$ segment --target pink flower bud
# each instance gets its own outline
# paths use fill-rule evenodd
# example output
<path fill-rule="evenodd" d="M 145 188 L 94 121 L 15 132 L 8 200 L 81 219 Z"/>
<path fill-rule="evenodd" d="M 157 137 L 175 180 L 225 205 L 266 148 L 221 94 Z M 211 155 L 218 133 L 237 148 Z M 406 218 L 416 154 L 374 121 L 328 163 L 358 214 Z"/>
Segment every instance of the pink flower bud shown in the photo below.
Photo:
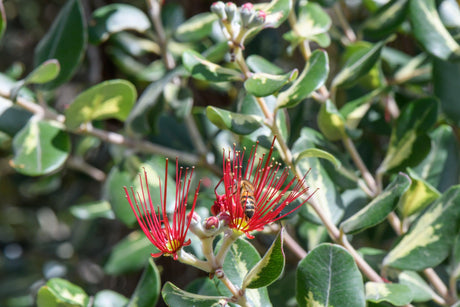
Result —
<path fill-rule="evenodd" d="M 253 4 L 248 2 L 249 3 L 246 3 L 242 5 L 242 9 L 252 10 L 253 8 Z"/>
<path fill-rule="evenodd" d="M 219 227 L 219 220 L 218 218 L 214 216 L 211 216 L 207 218 L 204 223 L 204 228 L 208 230 L 211 229 L 215 229 Z"/>

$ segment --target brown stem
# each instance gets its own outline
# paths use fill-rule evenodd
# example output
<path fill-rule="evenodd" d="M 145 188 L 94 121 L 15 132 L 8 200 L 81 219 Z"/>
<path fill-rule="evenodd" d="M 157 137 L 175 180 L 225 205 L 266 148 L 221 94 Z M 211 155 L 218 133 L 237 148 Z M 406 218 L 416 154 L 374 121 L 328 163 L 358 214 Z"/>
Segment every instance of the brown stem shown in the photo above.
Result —
<path fill-rule="evenodd" d="M 345 35 L 350 42 L 355 42 L 357 39 L 356 35 L 352 29 L 348 21 L 343 14 L 340 6 L 342 2 L 337 2 L 337 4 L 333 6 L 334 12 L 338 20 L 341 25 Z"/>

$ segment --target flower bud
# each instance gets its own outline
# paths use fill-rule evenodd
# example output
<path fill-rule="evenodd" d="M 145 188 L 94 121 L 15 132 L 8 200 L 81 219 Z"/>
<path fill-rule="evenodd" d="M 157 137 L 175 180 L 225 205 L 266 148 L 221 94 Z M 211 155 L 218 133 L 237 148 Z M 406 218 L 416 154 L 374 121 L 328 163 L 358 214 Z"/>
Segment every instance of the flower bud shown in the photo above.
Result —
<path fill-rule="evenodd" d="M 222 212 L 217 216 L 220 221 L 222 222 L 222 226 L 226 226 L 230 223 L 231 219 L 231 217 L 229 213 L 227 212 Z"/>
<path fill-rule="evenodd" d="M 246 3 L 241 7 L 240 14 L 242 26 L 245 28 L 248 28 L 248 26 L 254 17 L 254 13 L 253 6 L 251 3 Z"/>
<path fill-rule="evenodd" d="M 228 19 L 225 11 L 225 4 L 221 1 L 217 1 L 212 4 L 210 10 L 215 14 L 222 20 Z"/>
<path fill-rule="evenodd" d="M 261 10 L 259 10 L 254 16 L 254 17 L 250 22 L 248 26 L 249 27 L 257 27 L 262 25 L 265 23 L 266 17 L 267 16 L 265 12 Z"/>
<path fill-rule="evenodd" d="M 205 220 L 203 224 L 205 229 L 209 230 L 212 229 L 217 229 L 219 226 L 219 219 L 215 216 L 210 216 Z"/>
<path fill-rule="evenodd" d="M 228 2 L 225 6 L 225 12 L 227 16 L 227 20 L 230 22 L 232 22 L 235 18 L 235 16 L 237 12 L 237 6 L 232 2 Z"/>

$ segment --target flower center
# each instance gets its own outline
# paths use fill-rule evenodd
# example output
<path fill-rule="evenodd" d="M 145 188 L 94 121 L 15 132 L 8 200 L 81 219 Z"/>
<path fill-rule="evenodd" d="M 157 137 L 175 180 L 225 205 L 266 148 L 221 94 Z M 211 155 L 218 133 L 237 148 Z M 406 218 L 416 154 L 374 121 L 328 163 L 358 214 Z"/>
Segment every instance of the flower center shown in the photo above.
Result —
<path fill-rule="evenodd" d="M 171 252 L 175 252 L 179 249 L 181 245 L 179 240 L 175 239 L 171 240 L 166 243 L 166 248 Z"/>

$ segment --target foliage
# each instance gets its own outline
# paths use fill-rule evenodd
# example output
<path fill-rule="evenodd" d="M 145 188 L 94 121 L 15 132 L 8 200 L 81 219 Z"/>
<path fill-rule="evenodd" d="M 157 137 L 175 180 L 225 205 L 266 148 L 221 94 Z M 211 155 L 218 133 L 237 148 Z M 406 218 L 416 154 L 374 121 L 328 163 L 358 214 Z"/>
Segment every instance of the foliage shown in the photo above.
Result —
<path fill-rule="evenodd" d="M 149 0 L 111 3 L 75 0 L 17 2 L 0 0 L 0 118 L 0 248 L 0 306 L 317 306 L 459 306 L 460 232 L 460 1 L 450 0 L 277 0 L 242 3 Z M 168 167 L 165 158 L 179 161 L 185 167 Z"/>

